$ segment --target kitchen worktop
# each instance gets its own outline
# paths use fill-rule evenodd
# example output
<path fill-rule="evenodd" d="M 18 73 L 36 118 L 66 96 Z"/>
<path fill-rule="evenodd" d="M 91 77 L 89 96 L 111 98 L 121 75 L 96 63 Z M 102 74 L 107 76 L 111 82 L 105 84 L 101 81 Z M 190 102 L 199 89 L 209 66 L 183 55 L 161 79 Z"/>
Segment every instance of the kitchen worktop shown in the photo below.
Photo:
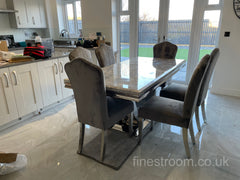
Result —
<path fill-rule="evenodd" d="M 1 61 L 0 62 L 0 69 L 3 68 L 15 66 L 21 65 L 25 64 L 38 62 L 50 60 L 63 57 L 67 57 L 68 56 L 70 52 L 66 50 L 66 51 L 55 50 L 52 54 L 52 57 L 44 59 L 38 59 L 29 61 L 16 63 L 12 63 Z"/>

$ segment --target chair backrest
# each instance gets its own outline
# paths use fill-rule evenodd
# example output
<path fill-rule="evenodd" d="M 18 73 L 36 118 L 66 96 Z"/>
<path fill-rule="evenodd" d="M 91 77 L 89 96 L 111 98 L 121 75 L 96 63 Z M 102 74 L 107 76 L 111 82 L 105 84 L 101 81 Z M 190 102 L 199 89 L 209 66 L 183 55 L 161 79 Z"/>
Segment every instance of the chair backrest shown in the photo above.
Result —
<path fill-rule="evenodd" d="M 218 48 L 215 48 L 210 55 L 210 62 L 202 83 L 200 90 L 198 99 L 197 104 L 197 106 L 200 106 L 202 104 L 206 97 L 208 91 L 209 85 L 212 75 L 214 71 L 215 66 L 217 62 L 218 58 L 220 54 L 220 52 Z"/>
<path fill-rule="evenodd" d="M 82 47 L 78 47 L 72 51 L 69 55 L 69 57 L 70 61 L 71 61 L 77 58 L 82 58 L 88 60 L 89 62 L 93 62 L 91 52 L 87 49 Z"/>
<path fill-rule="evenodd" d="M 184 118 L 187 120 L 188 126 L 191 119 L 196 107 L 196 105 L 202 81 L 206 73 L 207 68 L 208 68 L 210 57 L 209 55 L 205 55 L 201 60 L 198 65 L 195 69 L 188 86 L 184 100 L 184 113 L 183 111 Z"/>
<path fill-rule="evenodd" d="M 76 102 L 78 117 L 79 122 L 101 129 L 105 129 L 108 118 L 107 104 L 103 73 L 101 68 L 91 63 L 86 60 L 81 58 L 77 58 L 70 62 L 65 65 L 65 70 L 67 74 L 74 92 Z"/>
<path fill-rule="evenodd" d="M 112 47 L 105 44 L 101 44 L 100 47 L 95 50 L 95 53 L 101 67 L 105 67 L 113 64 L 116 62 L 115 59 Z"/>
<path fill-rule="evenodd" d="M 154 45 L 153 50 L 154 58 L 172 59 L 175 59 L 178 48 L 176 45 L 171 43 L 167 41 L 163 41 L 165 42 L 162 42 L 158 44 Z"/>

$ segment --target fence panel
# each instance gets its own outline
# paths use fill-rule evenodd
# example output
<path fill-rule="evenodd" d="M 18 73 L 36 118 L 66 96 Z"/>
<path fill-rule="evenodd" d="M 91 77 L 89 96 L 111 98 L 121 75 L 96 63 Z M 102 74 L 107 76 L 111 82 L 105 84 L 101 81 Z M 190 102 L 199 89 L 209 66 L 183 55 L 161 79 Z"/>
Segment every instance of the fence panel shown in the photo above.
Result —
<path fill-rule="evenodd" d="M 170 20 L 168 23 L 168 40 L 172 42 L 172 43 L 179 44 L 188 45 L 190 41 L 191 29 L 192 21 L 190 20 Z M 147 43 L 154 44 L 157 42 L 158 36 L 157 38 L 158 21 L 139 21 L 138 33 L 139 35 L 139 43 Z M 218 28 L 212 26 L 209 20 L 205 20 L 204 19 L 203 26 L 201 45 L 214 45 L 216 44 L 216 40 Z M 129 22 L 121 22 L 120 25 L 120 42 L 123 43 L 128 43 L 129 41 Z"/>

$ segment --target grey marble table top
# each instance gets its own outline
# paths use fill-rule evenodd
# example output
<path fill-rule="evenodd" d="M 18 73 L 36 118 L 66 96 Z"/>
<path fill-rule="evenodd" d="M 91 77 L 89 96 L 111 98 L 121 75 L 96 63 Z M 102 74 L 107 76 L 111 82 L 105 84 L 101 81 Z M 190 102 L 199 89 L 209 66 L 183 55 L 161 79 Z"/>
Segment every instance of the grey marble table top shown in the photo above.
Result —
<path fill-rule="evenodd" d="M 132 100 L 137 102 L 144 98 L 144 95 L 157 86 L 165 82 L 169 79 L 181 68 L 185 65 L 185 60 L 181 59 L 158 59 L 139 57 L 129 60 L 128 60 L 105 67 L 102 69 L 104 74 L 106 87 L 107 91 L 111 92 L 120 98 Z"/>
<path fill-rule="evenodd" d="M 107 90 L 107 94 L 118 98 L 130 100 L 137 102 L 139 102 L 143 99 L 153 90 L 160 85 L 167 81 L 185 65 L 186 61 L 182 59 L 157 59 L 140 57 L 129 60 L 126 60 L 106 67 L 102 68 L 105 80 L 106 90 Z M 66 88 L 71 88 L 71 85 L 68 79 L 65 79 L 64 82 Z"/>

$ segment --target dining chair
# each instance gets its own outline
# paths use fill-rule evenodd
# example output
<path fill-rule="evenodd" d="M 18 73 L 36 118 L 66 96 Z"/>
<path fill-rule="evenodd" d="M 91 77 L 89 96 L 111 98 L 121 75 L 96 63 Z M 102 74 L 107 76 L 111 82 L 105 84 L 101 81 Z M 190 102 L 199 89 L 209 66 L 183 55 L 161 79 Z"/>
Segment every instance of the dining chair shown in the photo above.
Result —
<path fill-rule="evenodd" d="M 91 51 L 85 48 L 81 47 L 78 47 L 76 48 L 72 51 L 70 52 L 69 57 L 70 61 L 71 61 L 77 58 L 82 58 L 88 60 L 88 61 L 93 63 L 94 64 L 99 66 L 98 61 L 93 58 L 95 57 L 92 57 Z"/>
<path fill-rule="evenodd" d="M 175 59 L 178 48 L 177 45 L 171 43 L 167 41 L 166 41 L 159 43 L 155 45 L 154 44 L 153 51 L 154 58 L 171 59 Z"/>
<path fill-rule="evenodd" d="M 141 143 L 143 134 L 143 119 L 148 119 L 152 121 L 155 121 L 177 126 L 182 128 L 182 132 L 185 149 L 187 157 L 190 158 L 190 151 L 188 141 L 188 129 L 189 129 L 193 145 L 195 143 L 195 139 L 192 124 L 192 117 L 194 113 L 200 88 L 202 82 L 202 78 L 204 75 L 209 64 L 210 55 L 205 55 L 202 59 L 199 64 L 196 68 L 192 76 L 189 84 L 187 90 L 184 102 L 168 98 L 158 96 L 154 96 L 149 100 L 141 107 L 140 107 L 138 112 L 140 128 L 139 126 L 139 143 Z"/>
<path fill-rule="evenodd" d="M 167 41 L 165 41 L 154 45 L 153 50 L 153 54 L 154 58 L 169 59 L 175 59 L 178 48 L 177 45 L 174 44 Z M 171 80 L 171 79 L 166 82 L 162 84 L 161 83 L 161 88 L 163 88 L 172 81 Z"/>
<path fill-rule="evenodd" d="M 116 63 L 112 47 L 105 44 L 101 44 L 99 48 L 95 49 L 95 53 L 101 67 L 105 67 L 113 64 Z"/>
<path fill-rule="evenodd" d="M 78 118 L 79 123 L 80 121 L 80 133 L 78 153 L 81 154 L 83 149 L 84 138 L 85 128 L 85 124 L 98 128 L 102 130 L 101 137 L 101 149 L 100 160 L 103 161 L 104 157 L 106 143 L 105 142 L 106 131 L 112 127 L 116 123 L 126 116 L 125 115 L 131 114 L 130 129 L 132 133 L 133 109 L 133 103 L 130 101 L 120 99 L 116 99 L 108 96 L 106 96 L 106 92 L 104 84 L 104 78 L 103 73 L 101 68 L 97 66 L 82 58 L 77 58 L 70 62 L 65 65 L 65 70 L 68 76 L 73 90 L 76 103 Z"/>
<path fill-rule="evenodd" d="M 196 119 L 196 123 L 199 131 L 201 131 L 200 120 L 199 113 L 199 109 L 201 105 L 202 114 L 204 122 L 206 123 L 207 120 L 205 106 L 205 101 L 207 94 L 211 78 L 214 71 L 215 66 L 217 62 L 220 52 L 218 48 L 215 48 L 210 55 L 210 63 L 206 72 L 206 74 L 203 79 L 198 98 L 197 105 L 195 112 Z M 177 100 L 184 101 L 186 92 L 187 90 L 187 86 L 182 84 L 173 83 L 168 86 L 162 89 L 160 93 L 160 96 Z"/>

